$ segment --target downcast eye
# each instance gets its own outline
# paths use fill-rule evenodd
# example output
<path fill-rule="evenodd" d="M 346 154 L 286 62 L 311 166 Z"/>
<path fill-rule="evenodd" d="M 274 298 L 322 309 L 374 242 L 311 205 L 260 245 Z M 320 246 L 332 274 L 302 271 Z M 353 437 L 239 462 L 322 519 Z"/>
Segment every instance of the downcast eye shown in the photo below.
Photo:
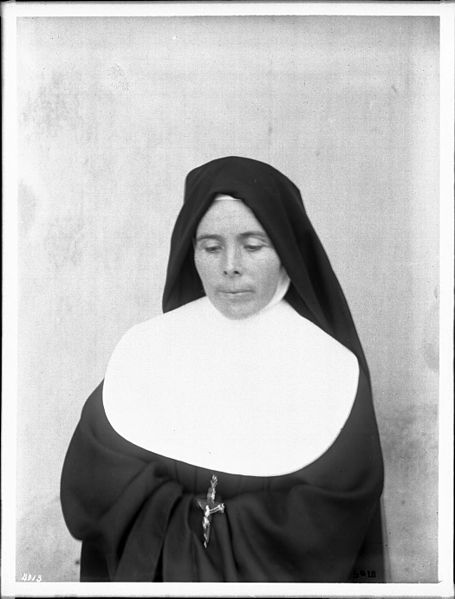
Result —
<path fill-rule="evenodd" d="M 217 253 L 221 250 L 221 247 L 219 246 L 206 246 L 202 249 L 208 253 L 212 254 Z"/>

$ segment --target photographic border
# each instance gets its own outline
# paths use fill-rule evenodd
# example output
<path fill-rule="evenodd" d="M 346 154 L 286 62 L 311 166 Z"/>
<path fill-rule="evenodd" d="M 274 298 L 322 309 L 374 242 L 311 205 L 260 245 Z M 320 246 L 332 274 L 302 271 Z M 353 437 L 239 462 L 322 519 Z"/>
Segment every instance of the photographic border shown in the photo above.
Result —
<path fill-rule="evenodd" d="M 98 2 L 94 3 L 30 2 L 2 4 L 4 109 L 3 114 L 3 214 L 3 309 L 2 452 L 2 596 L 40 597 L 57 596 L 103 597 L 202 596 L 226 596 L 369 597 L 453 597 L 453 343 L 454 233 L 453 229 L 454 199 L 454 42 L 455 5 L 443 2 L 252 2 L 248 0 L 241 2 Z M 17 200 L 16 59 L 16 19 L 21 17 L 128 16 L 212 16 L 289 15 L 372 16 L 435 16 L 440 18 L 440 326 L 439 469 L 438 583 L 331 584 L 311 583 L 94 583 L 43 582 L 38 585 L 15 580 L 16 536 L 15 516 L 16 446 L 17 346 L 17 299 L 18 295 L 17 262 Z"/>

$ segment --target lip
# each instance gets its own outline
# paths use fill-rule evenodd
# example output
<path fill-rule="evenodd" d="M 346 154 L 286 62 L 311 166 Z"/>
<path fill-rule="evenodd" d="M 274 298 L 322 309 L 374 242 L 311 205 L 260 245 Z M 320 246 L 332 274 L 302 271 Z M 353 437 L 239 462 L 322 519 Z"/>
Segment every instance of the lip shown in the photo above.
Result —
<path fill-rule="evenodd" d="M 225 295 L 233 297 L 242 296 L 249 294 L 251 294 L 253 291 L 250 289 L 229 290 L 227 290 L 223 289 L 219 292 Z"/>

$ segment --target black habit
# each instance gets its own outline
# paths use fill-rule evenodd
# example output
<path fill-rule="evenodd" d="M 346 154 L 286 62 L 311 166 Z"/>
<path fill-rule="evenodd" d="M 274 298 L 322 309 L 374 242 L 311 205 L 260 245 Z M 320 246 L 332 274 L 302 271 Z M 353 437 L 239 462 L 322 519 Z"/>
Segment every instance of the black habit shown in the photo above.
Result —
<path fill-rule="evenodd" d="M 82 541 L 81 581 L 341 582 L 380 582 L 384 580 L 380 504 L 383 482 L 383 461 L 372 400 L 368 367 L 344 294 L 303 206 L 299 190 L 286 176 L 267 164 L 242 157 L 218 158 L 191 171 L 186 179 L 184 203 L 173 232 L 162 311 L 169 312 L 205 295 L 193 262 L 193 241 L 198 224 L 217 194 L 222 193 L 242 199 L 258 219 L 269 236 L 291 281 L 285 300 L 300 314 L 356 354 L 360 368 L 358 388 L 350 415 L 334 443 L 317 459 L 296 472 L 278 476 L 250 476 L 218 472 L 218 492 L 227 509 L 215 517 L 208 550 L 203 547 L 201 536 L 201 513 L 195 498 L 205 494 L 213 471 L 156 454 L 126 440 L 112 428 L 103 409 L 102 382 L 87 400 L 65 458 L 61 482 L 61 500 L 65 521 L 72 535 Z"/>

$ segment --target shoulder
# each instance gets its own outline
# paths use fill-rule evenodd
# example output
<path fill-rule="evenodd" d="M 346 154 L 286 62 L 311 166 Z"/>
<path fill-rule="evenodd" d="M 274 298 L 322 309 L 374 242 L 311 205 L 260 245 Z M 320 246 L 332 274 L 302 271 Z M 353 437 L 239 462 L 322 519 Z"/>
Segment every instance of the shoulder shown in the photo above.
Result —
<path fill-rule="evenodd" d="M 282 302 L 281 310 L 283 319 L 290 342 L 295 344 L 300 347 L 306 347 L 310 349 L 314 358 L 326 365 L 346 373 L 351 373 L 357 377 L 359 372 L 359 367 L 358 360 L 355 354 L 344 345 L 334 338 L 308 319 L 300 315 L 286 302 Z"/>
<path fill-rule="evenodd" d="M 135 391 L 139 391 L 147 380 L 152 368 L 156 371 L 162 364 L 166 362 L 166 358 L 176 345 L 180 343 L 183 335 L 193 335 L 201 309 L 200 299 L 172 311 L 152 318 L 134 325 L 124 333 L 115 347 L 108 361 L 105 374 L 103 392 L 104 406 L 108 411 L 113 404 L 121 400 L 122 406 L 126 397 L 131 397 Z"/>
<path fill-rule="evenodd" d="M 150 350 L 150 345 L 158 344 L 173 336 L 178 331 L 186 328 L 190 322 L 197 322 L 203 309 L 203 298 L 201 298 L 169 312 L 155 316 L 145 321 L 135 324 L 124 333 L 115 347 L 111 359 L 116 356 L 123 357 L 125 353 L 135 354 L 146 349 Z"/>

